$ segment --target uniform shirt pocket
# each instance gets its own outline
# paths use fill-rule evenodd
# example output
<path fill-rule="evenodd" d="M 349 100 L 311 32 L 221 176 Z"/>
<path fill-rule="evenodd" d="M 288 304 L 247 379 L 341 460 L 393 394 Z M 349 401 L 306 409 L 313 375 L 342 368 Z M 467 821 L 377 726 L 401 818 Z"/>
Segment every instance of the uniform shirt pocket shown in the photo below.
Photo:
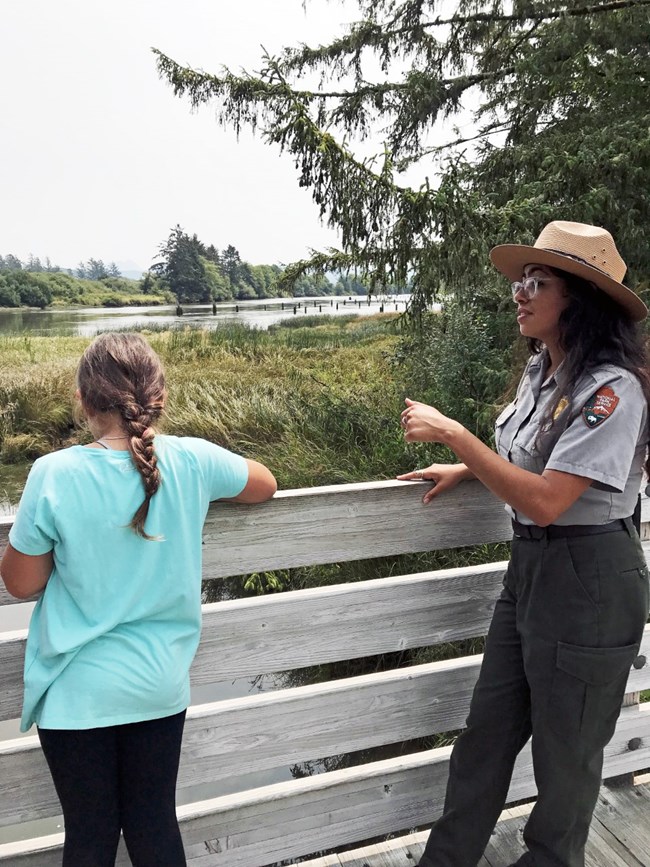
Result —
<path fill-rule="evenodd" d="M 496 419 L 495 424 L 495 446 L 498 453 L 507 458 L 509 449 L 508 444 L 509 438 L 505 430 L 508 423 L 512 418 L 516 410 L 516 401 L 514 401 L 506 406 Z"/>
<path fill-rule="evenodd" d="M 497 418 L 495 422 L 495 427 L 502 427 L 514 413 L 516 408 L 516 403 L 517 402 L 513 401 L 504 408 Z"/>

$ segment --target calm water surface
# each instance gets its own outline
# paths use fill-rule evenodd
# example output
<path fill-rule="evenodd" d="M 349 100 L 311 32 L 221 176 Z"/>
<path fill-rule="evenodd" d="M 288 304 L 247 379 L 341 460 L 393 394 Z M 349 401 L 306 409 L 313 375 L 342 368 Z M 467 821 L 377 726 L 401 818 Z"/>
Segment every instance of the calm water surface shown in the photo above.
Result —
<path fill-rule="evenodd" d="M 0 309 L 0 334 L 47 334 L 92 336 L 100 331 L 131 328 L 195 326 L 205 328 L 214 328 L 226 322 L 239 322 L 264 329 L 288 317 L 320 314 L 341 315 L 356 313 L 362 315 L 376 314 L 383 304 L 385 312 L 404 312 L 409 295 L 397 295 L 384 302 L 374 298 L 368 303 L 367 298 L 326 298 L 274 299 L 217 303 L 214 315 L 211 304 L 183 305 L 183 315 L 177 315 L 175 306 L 104 308 L 67 308 L 42 310 L 24 309 Z"/>

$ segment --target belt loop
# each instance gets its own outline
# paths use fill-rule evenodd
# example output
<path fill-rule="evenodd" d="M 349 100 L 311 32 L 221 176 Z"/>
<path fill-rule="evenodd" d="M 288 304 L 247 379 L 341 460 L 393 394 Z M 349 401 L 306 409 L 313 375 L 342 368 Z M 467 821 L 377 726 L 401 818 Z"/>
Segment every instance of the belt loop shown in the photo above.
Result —
<path fill-rule="evenodd" d="M 633 539 L 638 538 L 638 534 L 634 525 L 632 517 L 626 517 L 621 519 L 630 538 Z"/>

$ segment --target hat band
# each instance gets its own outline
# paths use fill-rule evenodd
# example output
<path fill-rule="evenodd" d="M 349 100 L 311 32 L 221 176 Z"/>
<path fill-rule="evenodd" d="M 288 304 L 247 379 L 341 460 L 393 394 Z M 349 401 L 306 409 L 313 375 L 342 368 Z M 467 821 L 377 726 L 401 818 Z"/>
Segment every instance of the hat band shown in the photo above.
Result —
<path fill-rule="evenodd" d="M 548 252 L 552 252 L 573 260 L 579 263 L 599 271 L 603 275 L 613 279 L 609 273 L 581 257 L 552 248 L 541 248 Z"/>

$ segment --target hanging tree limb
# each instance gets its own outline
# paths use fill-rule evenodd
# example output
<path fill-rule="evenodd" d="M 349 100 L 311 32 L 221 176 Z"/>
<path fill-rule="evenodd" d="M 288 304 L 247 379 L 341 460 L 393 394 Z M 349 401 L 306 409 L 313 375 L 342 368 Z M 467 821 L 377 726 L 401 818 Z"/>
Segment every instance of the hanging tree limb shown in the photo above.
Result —
<path fill-rule="evenodd" d="M 491 244 L 511 240 L 530 241 L 544 220 L 562 218 L 606 224 L 630 251 L 627 255 L 650 275 L 650 255 L 643 228 L 649 222 L 650 146 L 647 100 L 650 0 L 620 0 L 590 5 L 544 0 L 523 4 L 517 13 L 503 15 L 498 0 L 456 0 L 458 15 L 424 21 L 422 11 L 434 5 L 420 0 L 395 3 L 384 0 L 358 0 L 366 18 L 342 38 L 319 48 L 286 49 L 278 59 L 265 56 L 261 74 L 236 76 L 226 69 L 219 76 L 184 67 L 157 51 L 158 71 L 179 96 L 188 97 L 193 108 L 214 102 L 219 123 L 240 132 L 243 125 L 262 132 L 264 139 L 293 155 L 300 185 L 310 189 L 322 219 L 341 232 L 341 251 L 321 253 L 296 265 L 354 262 L 380 284 L 388 276 L 415 289 L 417 299 L 426 300 L 442 290 L 471 298 L 476 283 L 486 280 L 486 252 Z M 472 111 L 476 132 L 438 146 L 426 140 L 434 119 L 457 114 L 463 94 L 474 87 L 483 99 Z M 435 181 L 413 189 L 395 183 L 395 170 L 418 162 Z M 347 138 L 377 135 L 378 122 L 384 123 L 376 159 L 358 159 Z M 363 81 L 360 62 L 366 49 L 378 54 L 389 81 Z M 320 69 L 321 87 L 311 90 L 301 86 L 301 75 Z M 472 139 L 481 142 L 471 157 L 456 150 Z M 505 144 L 485 144 L 495 132 L 506 133 Z M 401 73 L 407 56 L 415 60 L 406 74 Z M 400 74 L 389 76 L 395 62 Z M 347 86 L 352 72 L 356 86 Z"/>

